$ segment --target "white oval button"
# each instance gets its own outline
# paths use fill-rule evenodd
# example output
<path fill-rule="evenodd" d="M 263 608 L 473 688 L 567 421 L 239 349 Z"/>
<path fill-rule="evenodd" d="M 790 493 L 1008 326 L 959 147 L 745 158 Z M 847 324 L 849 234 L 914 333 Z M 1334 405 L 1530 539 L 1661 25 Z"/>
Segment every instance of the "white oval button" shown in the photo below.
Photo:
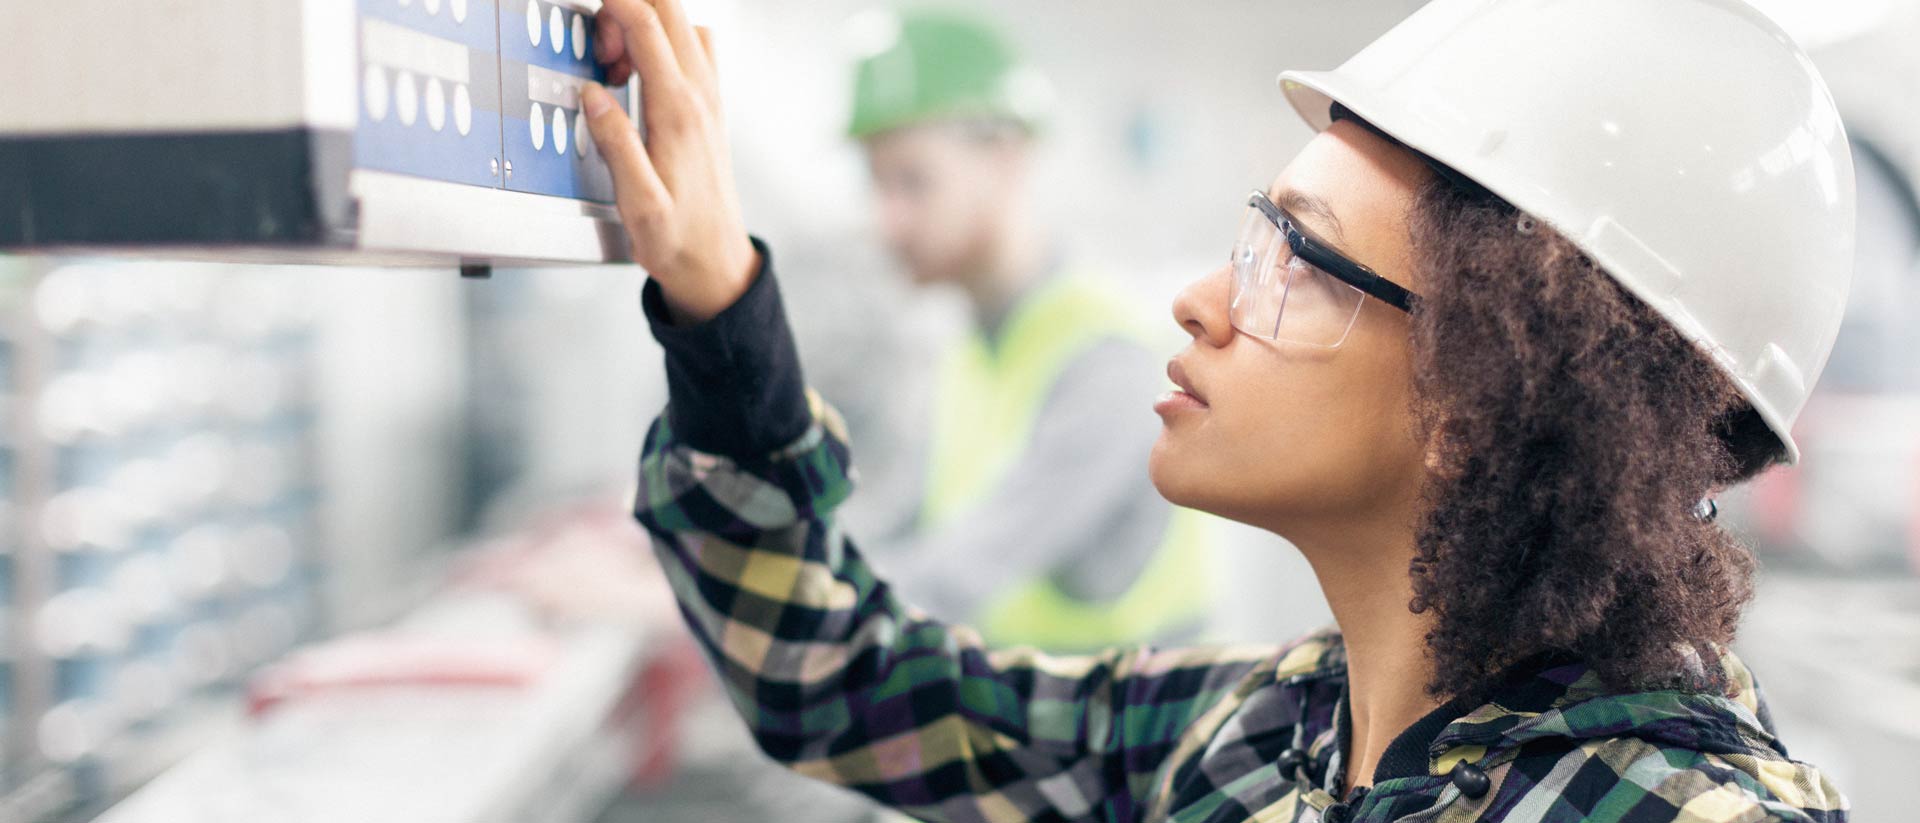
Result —
<path fill-rule="evenodd" d="M 375 122 L 383 121 L 389 110 L 389 91 L 384 72 L 379 66 L 370 64 L 366 68 L 362 83 L 362 94 L 367 116 Z"/>
<path fill-rule="evenodd" d="M 586 29 L 583 15 L 575 14 L 572 21 L 572 51 L 575 59 L 584 59 L 586 52 Z"/>
<path fill-rule="evenodd" d="M 568 128 L 567 111 L 557 108 L 553 112 L 552 124 L 554 135 L 554 147 L 557 155 L 565 156 L 568 146 Z"/>
<path fill-rule="evenodd" d="M 404 70 L 397 73 L 395 83 L 395 101 L 398 117 L 402 124 L 412 126 L 418 118 L 419 94 L 412 73 Z"/>
<path fill-rule="evenodd" d="M 423 7 L 429 16 L 437 16 L 442 5 L 442 0 L 423 0 Z"/>
<path fill-rule="evenodd" d="M 472 104 L 469 90 L 465 84 L 457 84 L 455 88 L 453 100 L 453 111 L 455 127 L 459 134 L 463 136 L 469 134 L 472 124 Z"/>
<path fill-rule="evenodd" d="M 566 47 L 565 42 L 566 29 L 564 15 L 557 6 L 550 11 L 549 24 L 550 46 L 555 54 L 561 54 Z"/>
<path fill-rule="evenodd" d="M 455 21 L 459 23 L 464 23 L 466 19 L 468 11 L 468 4 L 467 0 L 450 0 L 450 11 Z"/>
<path fill-rule="evenodd" d="M 546 121 L 543 109 L 539 103 L 535 102 L 531 105 L 529 134 L 533 147 L 537 150 L 543 149 L 545 144 L 546 128 Z"/>
<path fill-rule="evenodd" d="M 425 93 L 426 116 L 429 127 L 436 132 L 443 130 L 446 120 L 446 107 L 447 103 L 442 82 L 436 78 L 428 78 Z"/>
<path fill-rule="evenodd" d="M 536 47 L 541 44 L 543 25 L 538 2 L 537 0 L 529 0 L 526 16 L 527 32 L 531 44 Z"/>
<path fill-rule="evenodd" d="M 584 119 L 584 112 L 576 115 L 574 124 L 575 134 L 575 149 L 577 156 L 585 157 L 589 132 Z"/>

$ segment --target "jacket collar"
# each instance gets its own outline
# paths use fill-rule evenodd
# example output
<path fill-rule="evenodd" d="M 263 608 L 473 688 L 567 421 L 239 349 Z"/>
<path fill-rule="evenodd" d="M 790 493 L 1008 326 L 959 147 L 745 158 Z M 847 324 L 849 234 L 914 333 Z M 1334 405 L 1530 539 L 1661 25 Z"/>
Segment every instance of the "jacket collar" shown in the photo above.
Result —
<path fill-rule="evenodd" d="M 1733 696 L 1666 690 L 1623 693 L 1609 692 L 1591 667 L 1565 654 L 1543 654 L 1510 666 L 1501 683 L 1484 702 L 1451 701 L 1413 724 L 1391 743 L 1374 775 L 1375 783 L 1399 777 L 1446 774 L 1460 761 L 1481 765 L 1502 761 L 1526 743 L 1560 738 L 1576 742 L 1602 738 L 1635 737 L 1656 745 L 1720 754 L 1750 753 L 1767 749 L 1786 754 L 1763 720 L 1751 672 L 1730 650 L 1721 649 L 1721 663 L 1738 692 Z M 1311 654 L 1304 651 L 1278 667 L 1283 680 L 1299 682 L 1346 675 L 1344 645 L 1336 632 L 1326 633 Z M 1345 751 L 1345 683 L 1330 735 L 1337 751 Z"/>
<path fill-rule="evenodd" d="M 1759 749 L 1781 749 L 1760 718 L 1749 671 L 1731 652 L 1722 651 L 1722 661 L 1740 691 L 1736 697 L 1671 690 L 1610 694 L 1590 667 L 1576 661 L 1552 661 L 1512 680 L 1485 703 L 1449 722 L 1426 747 L 1435 773 L 1459 759 L 1490 760 L 1530 742 L 1559 738 L 1575 741 L 1632 736 L 1653 744 L 1717 754 L 1749 753 Z"/>

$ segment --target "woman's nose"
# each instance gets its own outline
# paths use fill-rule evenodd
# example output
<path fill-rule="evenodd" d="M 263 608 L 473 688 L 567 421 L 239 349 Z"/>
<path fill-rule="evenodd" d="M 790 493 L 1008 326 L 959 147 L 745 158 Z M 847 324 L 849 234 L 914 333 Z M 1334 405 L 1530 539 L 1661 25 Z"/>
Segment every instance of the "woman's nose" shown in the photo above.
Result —
<path fill-rule="evenodd" d="M 1172 310 L 1175 321 L 1197 342 L 1223 348 L 1231 342 L 1234 332 L 1229 316 L 1229 285 L 1231 281 L 1231 271 L 1229 266 L 1222 267 L 1194 281 L 1181 290 L 1173 301 Z"/>

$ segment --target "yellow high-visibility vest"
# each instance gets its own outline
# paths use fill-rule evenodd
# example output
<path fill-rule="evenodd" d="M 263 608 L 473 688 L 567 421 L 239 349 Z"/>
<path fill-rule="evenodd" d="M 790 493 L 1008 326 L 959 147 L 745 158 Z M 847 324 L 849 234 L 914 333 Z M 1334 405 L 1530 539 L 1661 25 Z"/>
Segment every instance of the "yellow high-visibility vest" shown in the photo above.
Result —
<path fill-rule="evenodd" d="M 1123 337 L 1159 349 L 1154 336 L 1132 308 L 1105 287 L 1080 278 L 1061 277 L 1041 287 L 1015 308 L 994 347 L 978 331 L 948 355 L 939 375 L 929 470 L 921 514 L 922 527 L 934 527 L 967 514 L 997 487 L 1023 450 L 1052 387 L 1072 360 L 1099 342 Z M 1070 596 L 1045 574 L 1015 583 L 972 619 L 985 638 L 998 645 L 1032 645 L 1056 651 L 1086 650 L 1150 640 L 1172 629 L 1199 624 L 1206 609 L 1206 516 L 1176 507 L 1159 546 L 1141 576 L 1117 599 L 1092 603 Z"/>

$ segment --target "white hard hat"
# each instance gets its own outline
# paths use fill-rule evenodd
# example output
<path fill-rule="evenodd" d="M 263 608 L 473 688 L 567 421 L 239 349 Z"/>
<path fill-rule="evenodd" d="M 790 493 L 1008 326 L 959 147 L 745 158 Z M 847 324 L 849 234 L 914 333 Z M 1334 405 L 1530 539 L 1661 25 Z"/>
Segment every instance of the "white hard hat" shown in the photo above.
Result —
<path fill-rule="evenodd" d="M 1554 228 L 1711 355 L 1783 444 L 1788 463 L 1800 456 L 1789 431 L 1827 360 L 1841 322 L 1853 268 L 1856 211 L 1853 165 L 1840 117 L 1827 87 L 1803 51 L 1774 23 L 1740 0 L 1434 0 L 1332 72 L 1284 72 L 1279 81 L 1291 103 L 1316 131 L 1330 126 L 1330 105 L 1336 102 L 1400 142 L 1471 179 Z"/>

